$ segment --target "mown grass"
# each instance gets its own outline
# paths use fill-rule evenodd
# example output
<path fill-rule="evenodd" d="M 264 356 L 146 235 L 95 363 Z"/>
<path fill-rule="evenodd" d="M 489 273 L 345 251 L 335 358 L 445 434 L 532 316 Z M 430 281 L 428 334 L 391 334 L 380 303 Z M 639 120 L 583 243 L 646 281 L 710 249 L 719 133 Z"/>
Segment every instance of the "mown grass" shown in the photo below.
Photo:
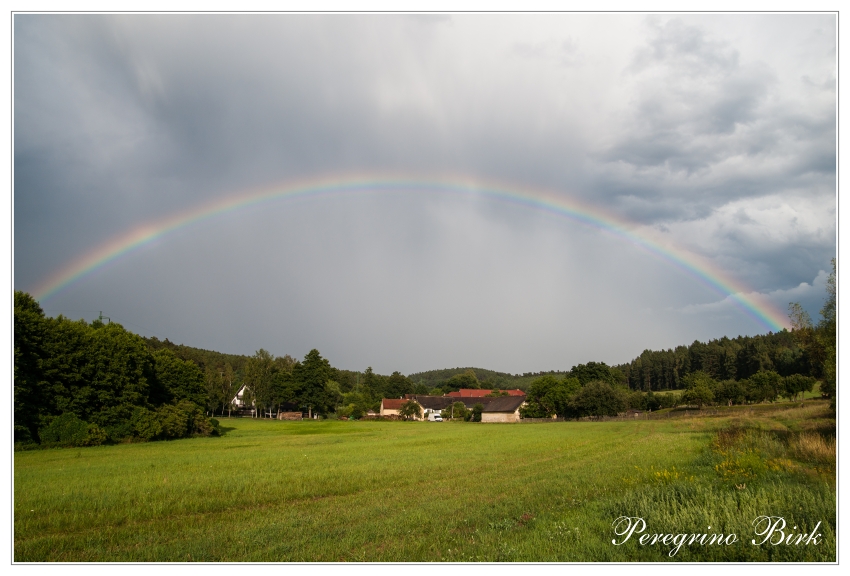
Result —
<path fill-rule="evenodd" d="M 348 422 L 283 422 L 224 418 L 225 437 L 15 453 L 14 561 L 643 561 L 836 560 L 834 423 L 824 403 L 728 418 L 691 418 L 654 421 L 487 425 L 464 423 Z M 740 540 L 732 546 L 685 546 L 671 559 L 669 546 L 613 545 L 612 521 L 621 516 L 643 516 L 651 532 L 736 531 Z M 784 516 L 791 526 L 809 529 L 820 520 L 820 545 L 752 546 L 753 520 L 759 515 Z"/>

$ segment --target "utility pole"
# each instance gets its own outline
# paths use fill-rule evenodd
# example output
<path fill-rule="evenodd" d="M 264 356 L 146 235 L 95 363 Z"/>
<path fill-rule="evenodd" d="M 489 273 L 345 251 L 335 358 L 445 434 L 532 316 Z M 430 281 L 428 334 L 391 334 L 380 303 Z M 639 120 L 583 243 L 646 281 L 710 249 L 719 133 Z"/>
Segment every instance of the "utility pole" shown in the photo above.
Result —
<path fill-rule="evenodd" d="M 102 311 L 100 311 L 99 314 L 98 320 L 102 323 L 104 319 L 108 320 L 111 324 L 111 320 L 109 317 L 105 317 L 102 315 Z"/>

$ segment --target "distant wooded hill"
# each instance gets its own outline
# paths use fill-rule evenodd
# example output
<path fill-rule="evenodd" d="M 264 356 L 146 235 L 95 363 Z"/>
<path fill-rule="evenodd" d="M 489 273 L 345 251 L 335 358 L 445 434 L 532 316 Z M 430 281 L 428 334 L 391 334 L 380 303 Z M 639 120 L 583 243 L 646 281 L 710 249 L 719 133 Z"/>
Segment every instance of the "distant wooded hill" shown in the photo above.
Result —
<path fill-rule="evenodd" d="M 695 341 L 691 344 L 665 350 L 646 350 L 630 362 L 612 366 L 612 372 L 618 382 L 634 390 L 651 391 L 683 389 L 682 379 L 689 374 L 701 371 L 718 380 L 735 380 L 747 378 L 761 370 L 773 370 L 783 376 L 801 374 L 822 377 L 822 371 L 813 366 L 809 355 L 792 333 L 784 331 L 754 336 L 725 337 L 704 342 Z M 414 386 L 421 385 L 429 389 L 445 387 L 452 378 L 471 372 L 475 375 L 478 387 L 489 388 L 526 390 L 535 379 L 544 375 L 567 375 L 571 370 L 528 372 L 521 375 L 495 371 L 478 367 L 457 367 L 425 371 L 411 374 L 407 378 Z M 196 348 L 152 337 L 144 339 L 152 350 L 167 349 L 183 360 L 191 360 L 202 370 L 219 370 L 229 363 L 235 372 L 242 374 L 250 356 L 236 355 Z M 362 376 L 365 372 L 344 370 L 340 375 L 344 389 L 354 387 L 358 376 Z M 345 386 L 348 380 L 352 381 L 351 386 Z"/>

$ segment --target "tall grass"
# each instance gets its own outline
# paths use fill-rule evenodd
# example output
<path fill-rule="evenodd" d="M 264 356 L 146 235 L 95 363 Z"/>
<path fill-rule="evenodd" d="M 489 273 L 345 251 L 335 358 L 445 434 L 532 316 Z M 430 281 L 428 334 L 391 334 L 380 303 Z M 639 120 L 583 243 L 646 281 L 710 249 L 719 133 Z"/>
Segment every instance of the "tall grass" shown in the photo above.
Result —
<path fill-rule="evenodd" d="M 755 514 L 785 514 L 803 527 L 820 520 L 824 531 L 823 545 L 776 550 L 739 544 L 721 549 L 680 551 L 672 560 L 834 560 L 835 490 L 828 455 L 805 436 L 760 438 L 761 428 L 738 433 L 720 448 L 728 420 L 695 418 L 683 420 L 591 423 L 579 422 L 519 426 L 460 423 L 366 422 L 284 422 L 224 418 L 225 437 L 16 453 L 14 475 L 14 556 L 16 561 L 567 561 L 670 560 L 667 548 L 611 544 L 613 520 L 622 515 L 642 515 L 655 530 L 675 531 L 704 529 L 708 522 L 747 534 Z M 753 449 L 763 462 L 780 457 L 791 461 L 791 467 L 756 467 L 754 476 L 723 476 L 716 468 L 730 455 Z M 751 422 L 770 430 L 773 421 Z"/>

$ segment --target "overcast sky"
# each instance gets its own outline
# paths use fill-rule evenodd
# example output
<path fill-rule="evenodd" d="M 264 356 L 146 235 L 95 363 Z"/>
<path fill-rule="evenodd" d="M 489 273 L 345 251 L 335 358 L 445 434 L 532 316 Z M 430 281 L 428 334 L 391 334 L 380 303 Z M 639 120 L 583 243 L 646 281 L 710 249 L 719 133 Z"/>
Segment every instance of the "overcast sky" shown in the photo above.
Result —
<path fill-rule="evenodd" d="M 14 26 L 14 288 L 30 292 L 64 265 L 135 227 L 257 187 L 352 174 L 397 174 L 436 181 L 451 176 L 540 190 L 598 207 L 701 258 L 784 311 L 790 301 L 801 301 L 816 320 L 836 242 L 836 17 L 832 15 L 642 15 L 638 14 L 454 15 L 441 16 L 341 15 L 15 15 Z M 642 351 L 767 330 L 720 294 L 668 262 L 622 239 L 555 214 L 476 195 L 423 190 L 416 193 L 385 191 L 275 201 L 229 213 L 170 234 L 90 274 L 41 302 L 47 313 L 91 320 L 101 312 L 133 331 L 207 349 L 250 355 L 260 348 L 301 358 L 314 347 L 339 368 L 407 373 L 458 365 L 514 372 L 562 369 L 589 361 L 628 362 Z"/>

